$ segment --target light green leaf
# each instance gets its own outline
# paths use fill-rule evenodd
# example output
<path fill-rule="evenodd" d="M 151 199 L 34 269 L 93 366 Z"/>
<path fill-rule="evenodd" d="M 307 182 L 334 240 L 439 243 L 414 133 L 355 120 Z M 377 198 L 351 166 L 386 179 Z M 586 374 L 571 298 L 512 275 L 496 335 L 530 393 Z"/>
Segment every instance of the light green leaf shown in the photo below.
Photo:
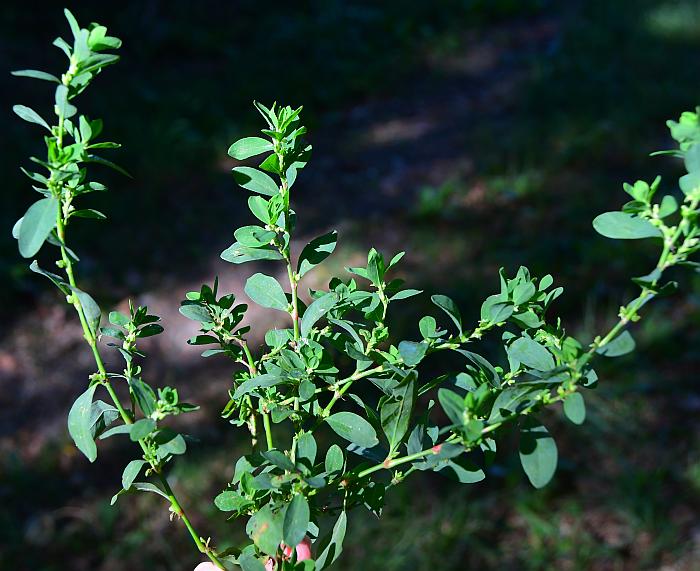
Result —
<path fill-rule="evenodd" d="M 99 306 L 91 296 L 78 288 L 69 285 L 69 286 L 73 293 L 78 299 L 82 308 L 84 316 L 91 331 L 95 337 L 97 336 L 101 319 L 101 310 Z"/>
<path fill-rule="evenodd" d="M 337 444 L 333 444 L 327 451 L 325 459 L 325 471 L 330 474 L 342 471 L 344 464 L 344 456 L 341 448 Z"/>
<path fill-rule="evenodd" d="M 92 402 L 97 385 L 92 385 L 76 399 L 69 412 L 68 419 L 68 430 L 77 448 L 87 457 L 90 462 L 94 462 L 97 456 L 97 448 L 93 438 L 91 430 L 92 426 Z"/>
<path fill-rule="evenodd" d="M 30 206 L 23 218 L 19 229 L 18 244 L 21 255 L 26 258 L 32 257 L 38 252 L 56 224 L 59 203 L 56 198 L 51 197 L 41 199 Z"/>
<path fill-rule="evenodd" d="M 532 387 L 521 387 L 516 386 L 506 388 L 496 397 L 488 421 L 491 424 L 503 421 L 510 416 L 530 406 L 534 401 L 533 397 L 534 391 Z"/>
<path fill-rule="evenodd" d="M 311 432 L 304 432 L 297 440 L 297 460 L 304 459 L 307 463 L 308 466 L 312 466 L 315 462 L 317 451 L 317 444 L 313 435 Z"/>
<path fill-rule="evenodd" d="M 238 493 L 231 490 L 221 492 L 215 499 L 214 504 L 218 509 L 225 512 L 232 511 L 240 511 L 241 509 L 245 509 L 249 506 L 251 506 L 253 502 L 243 497 Z"/>
<path fill-rule="evenodd" d="M 276 237 L 276 233 L 265 229 L 259 226 L 250 225 L 238 228 L 234 233 L 234 235 L 237 241 L 244 246 L 254 248 L 258 248 L 270 245 L 270 242 Z"/>
<path fill-rule="evenodd" d="M 258 388 L 265 388 L 277 385 L 283 382 L 285 378 L 270 374 L 263 374 L 245 381 L 240 385 L 238 387 L 234 393 L 234 399 L 237 399 L 245 395 Z"/>
<path fill-rule="evenodd" d="M 10 72 L 12 75 L 18 77 L 25 77 L 37 79 L 44 80 L 57 83 L 60 83 L 60 79 L 53 75 L 46 72 L 35 70 L 28 70 L 19 70 Z"/>
<path fill-rule="evenodd" d="M 308 502 L 305 496 L 301 494 L 296 494 L 286 509 L 283 524 L 283 542 L 289 546 L 296 546 L 302 541 L 306 534 L 307 528 L 309 524 L 310 512 Z"/>
<path fill-rule="evenodd" d="M 219 255 L 225 261 L 236 264 L 259 260 L 281 260 L 284 258 L 275 247 L 254 248 L 245 246 L 239 242 L 236 242 Z"/>
<path fill-rule="evenodd" d="M 262 562 L 251 553 L 244 552 L 238 559 L 237 562 L 240 567 L 242 571 L 266 571 L 266 569 Z"/>
<path fill-rule="evenodd" d="M 679 180 L 679 185 L 681 189 L 685 195 L 689 195 L 699 188 L 700 188 L 700 171 L 694 171 L 683 176 Z"/>
<path fill-rule="evenodd" d="M 546 348 L 536 341 L 527 337 L 520 337 L 511 344 L 507 351 L 510 358 L 518 361 L 527 367 L 541 371 L 547 371 L 553 369 L 555 365 L 554 360 L 551 354 Z"/>
<path fill-rule="evenodd" d="M 282 521 L 279 513 L 273 513 L 270 506 L 266 505 L 250 518 L 246 527 L 246 532 L 250 538 L 260 550 L 268 555 L 273 556 L 276 554 L 282 540 Z"/>
<path fill-rule="evenodd" d="M 50 131 L 51 129 L 47 123 L 40 115 L 30 108 L 23 105 L 13 105 L 13 110 L 19 117 L 28 122 L 32 123 L 37 124 L 44 127 Z"/>
<path fill-rule="evenodd" d="M 123 472 L 122 479 L 122 486 L 124 490 L 128 490 L 131 486 L 141 470 L 146 463 L 143 459 L 130 461 L 125 468 Z"/>
<path fill-rule="evenodd" d="M 329 311 L 334 307 L 337 302 L 337 297 L 335 293 L 330 292 L 315 300 L 304 312 L 301 322 L 301 333 L 302 337 L 307 337 L 313 326 Z"/>
<path fill-rule="evenodd" d="M 236 167 L 232 169 L 235 181 L 243 188 L 268 196 L 275 196 L 279 191 L 279 187 L 271 177 L 263 172 L 251 167 Z"/>
<path fill-rule="evenodd" d="M 586 411 L 585 402 L 582 395 L 578 392 L 574 392 L 565 398 L 563 402 L 563 409 L 566 416 L 569 420 L 575 424 L 580 425 L 585 421 L 586 415 Z"/>
<path fill-rule="evenodd" d="M 66 85 L 61 84 L 56 88 L 55 97 L 55 103 L 58 114 L 65 119 L 72 117 L 77 111 L 76 107 L 68 102 L 68 97 L 69 91 Z"/>
<path fill-rule="evenodd" d="M 520 460 L 524 470 L 533 486 L 538 489 L 544 487 L 551 479 L 556 471 L 558 456 L 556 443 L 549 434 L 546 428 L 533 419 L 527 419 L 521 429 L 519 451 Z"/>
<path fill-rule="evenodd" d="M 428 348 L 427 343 L 422 342 L 400 341 L 398 348 L 399 352 L 405 364 L 411 367 L 418 365 L 424 357 Z"/>
<path fill-rule="evenodd" d="M 661 231 L 645 219 L 628 213 L 614 211 L 616 212 L 606 212 L 596 217 L 593 221 L 593 228 L 600 234 L 606 237 L 614 239 L 637 239 L 663 237 Z"/>
<path fill-rule="evenodd" d="M 251 157 L 273 149 L 273 146 L 271 142 L 265 139 L 258 137 L 246 137 L 237 141 L 230 146 L 227 153 L 232 157 L 238 160 L 244 160 Z"/>
<path fill-rule="evenodd" d="M 378 444 L 378 440 L 375 430 L 369 422 L 355 413 L 347 412 L 338 412 L 328 417 L 326 421 L 331 428 L 340 436 L 348 441 L 364 448 L 371 448 Z"/>
<path fill-rule="evenodd" d="M 618 357 L 632 352 L 636 346 L 634 339 L 629 332 L 630 331 L 625 330 L 611 341 L 600 347 L 595 351 L 599 354 L 608 357 Z"/>
<path fill-rule="evenodd" d="M 248 278 L 244 290 L 251 300 L 263 307 L 280 310 L 287 312 L 289 305 L 286 295 L 282 287 L 275 278 L 261 273 L 257 273 Z"/>
<path fill-rule="evenodd" d="M 156 427 L 156 423 L 152 419 L 148 418 L 145 418 L 138 420 L 132 424 L 130 429 L 129 434 L 131 441 L 136 442 L 144 438 L 149 435 L 154 431 Z"/>

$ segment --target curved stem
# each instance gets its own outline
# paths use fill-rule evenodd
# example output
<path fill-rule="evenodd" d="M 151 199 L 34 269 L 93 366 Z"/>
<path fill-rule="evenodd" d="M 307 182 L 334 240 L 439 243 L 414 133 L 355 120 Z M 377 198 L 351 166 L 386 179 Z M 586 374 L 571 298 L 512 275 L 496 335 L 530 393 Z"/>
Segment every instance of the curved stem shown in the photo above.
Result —
<path fill-rule="evenodd" d="M 125 424 L 133 424 L 133 413 L 125 409 L 108 378 L 104 362 L 98 349 L 96 336 L 89 326 L 81 303 L 77 295 L 70 295 L 72 304 L 76 310 L 83 330 L 84 337 L 91 349 L 100 377 L 100 383 L 105 387 L 119 414 Z M 186 514 L 171 488 L 165 476 L 151 464 L 171 504 L 172 509 L 182 519 L 198 550 L 207 555 L 212 562 L 220 569 L 225 570 L 224 565 L 210 548 L 204 544 Z M 66 249 L 65 232 L 66 222 L 62 213 L 63 198 L 59 192 L 59 203 L 57 217 L 57 234 L 59 239 L 62 262 L 71 288 L 78 288 L 73 267 L 73 262 Z M 63 117 L 59 115 L 58 138 L 59 150 L 62 146 L 64 128 Z M 138 443 L 144 452 L 147 452 L 147 444 L 142 438 Z"/>

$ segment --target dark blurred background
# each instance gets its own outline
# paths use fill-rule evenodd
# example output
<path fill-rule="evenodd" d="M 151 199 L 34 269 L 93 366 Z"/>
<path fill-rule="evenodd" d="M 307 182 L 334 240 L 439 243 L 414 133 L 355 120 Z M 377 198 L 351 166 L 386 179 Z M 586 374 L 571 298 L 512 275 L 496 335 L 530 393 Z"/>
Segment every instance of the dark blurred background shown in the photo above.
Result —
<path fill-rule="evenodd" d="M 302 105 L 315 155 L 294 189 L 299 222 L 298 247 L 327 227 L 341 230 L 339 249 L 308 286 L 321 286 L 332 273 L 361 261 L 368 248 L 408 252 L 399 274 L 416 287 L 453 296 L 470 319 L 476 320 L 481 299 L 498 288 L 497 268 L 528 265 L 536 276 L 551 272 L 566 291 L 554 308 L 570 331 L 586 342 L 611 324 L 619 306 L 635 292 L 628 277 L 645 274 L 656 261 L 653 244 L 614 243 L 594 234 L 589 221 L 626 200 L 620 183 L 664 175 L 664 189 L 673 192 L 680 169 L 671 159 L 647 158 L 651 151 L 672 146 L 664 122 L 699 104 L 700 4 L 697 0 L 509 0 L 233 2 L 143 0 L 117 3 L 74 1 L 70 6 L 80 22 L 99 21 L 124 40 L 121 63 L 102 74 L 78 103 L 82 112 L 105 119 L 105 136 L 125 146 L 109 156 L 130 170 L 133 180 L 94 168 L 93 175 L 110 185 L 110 193 L 89 198 L 110 220 L 77 224 L 70 240 L 81 256 L 79 279 L 107 311 L 131 297 L 163 316 L 167 333 L 149 344 L 148 378 L 158 384 L 170 383 L 204 408 L 180 425 L 200 440 L 170 474 L 199 528 L 216 533 L 217 543 L 236 545 L 244 534 L 210 503 L 224 486 L 247 439 L 217 416 L 226 399 L 230 369 L 225 363 L 202 359 L 184 343 L 192 328 L 176 311 L 183 293 L 218 274 L 224 288 L 239 293 L 252 268 L 230 266 L 217 258 L 237 226 L 249 220 L 243 192 L 232 181 L 226 149 L 234 139 L 261 128 L 251 100 Z M 600 388 L 587 394 L 590 414 L 584 427 L 568 425 L 556 409 L 546 419 L 560 446 L 560 471 L 546 490 L 532 491 L 519 469 L 513 441 L 505 440 L 487 482 L 462 488 L 436 476 L 417 476 L 391 494 L 382 520 L 355 512 L 339 569 L 693 570 L 700 569 L 700 378 L 700 279 L 680 272 L 681 294 L 655 304 L 635 331 L 638 353 L 599 364 Z M 0 349 L 0 568 L 22 570 L 190 570 L 197 559 L 181 526 L 171 522 L 158 498 L 130 496 L 109 508 L 109 497 L 119 489 L 121 469 L 134 453 L 126 443 L 107 441 L 93 466 L 75 451 L 65 429 L 65 415 L 92 369 L 75 320 L 46 281 L 29 272 L 9 231 L 30 203 L 33 192 L 18 167 L 43 150 L 40 131 L 11 114 L 11 104 L 23 103 L 48 116 L 53 95 L 50 84 L 9 76 L 10 69 L 37 68 L 58 74 L 66 67 L 63 53 L 49 45 L 57 35 L 70 36 L 59 2 L 5 2 L 0 9 L 0 101 L 3 138 L 0 261 L 2 322 Z M 392 318 L 403 338 L 417 335 L 417 319 L 429 308 L 424 299 L 395 308 Z M 259 331 L 271 322 L 270 312 L 252 312 Z"/>

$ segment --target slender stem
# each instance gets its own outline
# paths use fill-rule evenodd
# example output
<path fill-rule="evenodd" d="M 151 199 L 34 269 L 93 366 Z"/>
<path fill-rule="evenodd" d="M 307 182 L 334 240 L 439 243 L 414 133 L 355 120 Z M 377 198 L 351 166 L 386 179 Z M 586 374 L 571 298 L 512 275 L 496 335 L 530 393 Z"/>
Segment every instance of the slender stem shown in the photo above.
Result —
<path fill-rule="evenodd" d="M 359 478 L 363 478 L 377 471 L 385 469 L 391 469 L 397 466 L 422 458 L 431 454 L 435 454 L 439 453 L 439 444 L 437 446 L 417 452 L 413 454 L 389 460 L 385 460 L 384 462 L 368 468 L 360 472 L 357 477 Z"/>
<path fill-rule="evenodd" d="M 264 428 L 266 437 L 266 441 L 268 450 L 273 450 L 274 446 L 271 429 L 271 425 L 270 420 L 269 413 L 265 412 L 262 415 Z"/>
<path fill-rule="evenodd" d="M 76 310 L 82 327 L 84 336 L 91 349 L 98 370 L 100 374 L 100 381 L 107 391 L 125 425 L 132 424 L 133 420 L 131 411 L 126 411 L 108 378 L 106 369 L 97 345 L 96 335 L 89 326 L 81 303 L 77 295 L 70 295 L 72 303 Z M 165 476 L 151 464 L 167 495 L 173 509 L 183 521 L 199 551 L 207 555 L 212 562 L 220 569 L 225 570 L 224 566 L 214 553 L 208 546 L 203 544 L 200 538 L 173 492 Z M 57 217 L 57 233 L 61 245 L 60 249 L 62 260 L 71 288 L 77 288 L 72 259 L 69 256 L 65 246 L 65 221 L 62 210 L 62 197 L 59 192 L 59 203 Z M 58 143 L 60 149 L 62 145 L 64 128 L 62 116 L 59 116 Z M 143 451 L 147 453 L 147 443 L 142 439 L 138 441 Z"/>

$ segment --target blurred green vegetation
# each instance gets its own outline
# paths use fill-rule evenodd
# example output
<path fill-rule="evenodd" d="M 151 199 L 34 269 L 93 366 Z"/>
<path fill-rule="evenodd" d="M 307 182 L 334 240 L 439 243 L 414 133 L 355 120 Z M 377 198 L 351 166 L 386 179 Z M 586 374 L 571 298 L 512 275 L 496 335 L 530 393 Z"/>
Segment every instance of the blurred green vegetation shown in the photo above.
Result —
<path fill-rule="evenodd" d="M 89 220 L 75 238 L 85 259 L 80 269 L 105 301 L 158 287 L 166 276 L 190 277 L 204 271 L 241 220 L 240 196 L 229 179 L 225 151 L 232 138 L 257 127 L 251 99 L 304 104 L 316 154 L 298 196 L 303 232 L 325 225 L 342 226 L 343 261 L 377 243 L 409 251 L 403 272 L 413 286 L 454 296 L 466 315 L 475 315 L 481 299 L 497 287 L 497 267 L 530 266 L 534 274 L 552 273 L 567 289 L 557 309 L 570 329 L 585 341 L 607 324 L 633 288 L 627 277 L 645 273 L 652 260 L 646 245 L 612 243 L 594 235 L 589 222 L 598 213 L 622 202 L 621 182 L 663 174 L 666 188 L 673 188 L 678 171 L 669 159 L 648 159 L 648 153 L 669 145 L 664 121 L 700 104 L 697 63 L 700 52 L 700 3 L 695 0 L 447 1 L 430 3 L 391 0 L 381 3 L 338 0 L 297 4 L 238 2 L 126 2 L 118 7 L 78 1 L 71 6 L 80 20 L 99 20 L 124 39 L 123 61 L 100 77 L 82 103 L 87 112 L 104 117 L 107 134 L 126 145 L 114 158 L 134 175 L 134 181 L 104 174 L 112 189 L 96 206 L 110 214 L 98 239 L 90 239 Z M 636 333 L 638 354 L 600 365 L 601 387 L 590 397 L 588 422 L 582 427 L 567 425 L 555 410 L 547 421 L 561 449 L 560 473 L 546 490 L 531 491 L 517 468 L 512 443 L 502 442 L 496 467 L 485 484 L 459 488 L 437 478 L 418 476 L 392 495 L 382 520 L 355 513 L 341 569 L 554 569 L 579 570 L 696 569 L 699 551 L 700 457 L 698 453 L 700 278 L 680 274 L 682 295 L 656 304 Z M 111 445 L 93 467 L 71 454 L 64 435 L 55 435 L 31 461 L 25 457 L 32 431 L 3 424 L 1 437 L 17 448 L 0 462 L 0 567 L 40 570 L 184 569 L 196 560 L 189 546 L 151 497 L 124 497 L 116 509 L 107 506 L 130 451 Z M 243 440 L 216 419 L 216 400 L 192 429 L 202 440 L 172 474 L 204 529 L 225 527 L 225 517 L 208 504 L 231 473 L 231 461 Z M 3 7 L 0 61 L 3 70 L 31 67 L 50 70 L 62 67 L 61 55 L 45 48 L 64 26 L 59 8 L 47 2 L 46 9 L 29 11 L 17 2 Z M 0 214 L 5 236 L 29 202 L 27 183 L 16 174 L 28 154 L 41 152 L 36 132 L 8 113 L 3 117 L 6 146 L 0 159 L 7 207 Z M 44 285 L 29 277 L 11 239 L 0 241 L 3 315 L 7 324 L 41 308 Z M 50 92 L 2 72 L 0 96 L 6 110 L 16 102 L 45 110 Z M 455 109 L 437 118 L 437 128 L 382 143 L 365 135 L 379 124 L 432 119 L 449 104 Z M 223 373 L 202 367 L 176 374 L 195 396 Z M 422 308 L 417 302 L 395 317 L 410 335 Z M 244 536 L 236 525 L 221 542 L 235 544 Z M 386 183 L 397 170 L 398 183 Z"/>

